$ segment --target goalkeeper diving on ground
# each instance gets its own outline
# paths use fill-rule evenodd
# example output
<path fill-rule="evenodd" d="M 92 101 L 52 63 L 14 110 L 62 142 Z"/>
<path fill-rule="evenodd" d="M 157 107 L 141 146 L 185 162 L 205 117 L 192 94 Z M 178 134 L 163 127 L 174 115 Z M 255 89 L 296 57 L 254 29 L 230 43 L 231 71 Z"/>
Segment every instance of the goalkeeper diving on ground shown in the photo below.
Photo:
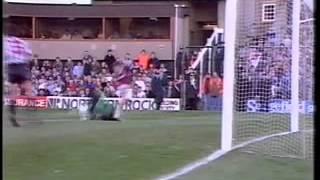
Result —
<path fill-rule="evenodd" d="M 92 98 L 90 103 L 89 106 L 84 105 L 79 107 L 79 111 L 81 118 L 81 120 L 89 120 L 87 119 L 94 120 L 115 121 L 120 121 L 120 114 L 116 112 L 116 109 L 118 105 L 114 105 L 105 100 L 105 97 L 101 91 L 97 89 L 92 89 L 90 93 L 90 97 Z"/>

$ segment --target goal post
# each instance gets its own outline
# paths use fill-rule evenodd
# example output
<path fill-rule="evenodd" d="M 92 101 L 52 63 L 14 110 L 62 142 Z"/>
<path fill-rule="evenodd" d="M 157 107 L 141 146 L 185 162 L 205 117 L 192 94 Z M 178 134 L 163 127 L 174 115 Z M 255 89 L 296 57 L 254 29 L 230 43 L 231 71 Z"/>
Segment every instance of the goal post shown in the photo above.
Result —
<path fill-rule="evenodd" d="M 237 13 L 227 13 L 230 12 L 234 12 L 237 7 L 238 0 L 226 0 L 225 19 L 225 29 L 224 33 L 225 41 L 224 72 L 224 76 L 223 85 L 224 89 L 223 91 L 222 124 L 221 144 L 221 148 L 223 151 L 227 151 L 231 150 L 232 145 L 233 127 L 233 116 L 234 84 L 235 74 L 234 76 L 235 62 L 235 56 L 236 34 L 236 27 Z M 231 71 L 228 70 L 231 69 Z"/>
<path fill-rule="evenodd" d="M 292 22 L 292 45 L 291 52 L 292 56 L 291 63 L 292 63 L 291 68 L 291 105 L 290 128 L 291 132 L 295 132 L 299 131 L 299 73 L 300 45 L 300 18 L 301 0 L 293 0 Z"/>
<path fill-rule="evenodd" d="M 314 34 L 311 30 L 313 18 L 312 8 L 309 7 L 311 0 L 226 0 L 225 29 L 224 28 L 225 39 L 224 79 L 221 143 L 221 150 L 228 151 L 238 148 L 242 148 L 246 151 L 263 153 L 278 156 L 298 157 L 303 159 L 307 151 L 311 153 L 312 144 L 313 120 L 311 116 L 312 111 L 307 111 L 312 105 L 312 99 L 309 94 L 313 93 L 312 74 L 313 50 L 312 43 Z M 312 20 L 306 20 L 306 17 Z"/>

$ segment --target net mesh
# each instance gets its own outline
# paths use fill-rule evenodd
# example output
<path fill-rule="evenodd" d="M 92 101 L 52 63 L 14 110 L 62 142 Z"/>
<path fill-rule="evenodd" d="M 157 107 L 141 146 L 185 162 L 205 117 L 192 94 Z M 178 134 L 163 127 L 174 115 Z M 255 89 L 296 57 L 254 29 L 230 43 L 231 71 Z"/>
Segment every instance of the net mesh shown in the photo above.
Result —
<path fill-rule="evenodd" d="M 251 152 L 257 152 L 277 156 L 284 156 L 302 158 L 313 158 L 313 152 L 312 145 L 313 143 L 313 115 L 312 111 L 313 87 L 313 14 L 310 8 L 303 0 L 301 2 L 300 44 L 299 75 L 299 101 L 300 105 L 299 122 L 299 131 L 295 133 L 290 133 L 291 74 L 292 54 L 291 52 L 293 0 L 244 0 L 238 2 L 237 7 L 236 43 L 235 60 L 235 81 L 234 104 L 233 146 L 249 141 L 256 140 L 263 137 L 267 137 L 245 147 L 242 151 Z"/>

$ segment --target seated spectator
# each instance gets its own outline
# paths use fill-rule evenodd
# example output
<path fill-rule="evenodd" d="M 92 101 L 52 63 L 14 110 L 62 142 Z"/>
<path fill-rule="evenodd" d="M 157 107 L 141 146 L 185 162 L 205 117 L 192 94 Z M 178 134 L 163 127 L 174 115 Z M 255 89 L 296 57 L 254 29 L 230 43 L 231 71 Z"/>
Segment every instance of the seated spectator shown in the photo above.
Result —
<path fill-rule="evenodd" d="M 91 93 L 90 88 L 85 88 L 85 95 L 86 97 L 90 97 L 90 91 Z"/>
<path fill-rule="evenodd" d="M 143 91 L 141 87 L 137 86 L 133 89 L 135 89 L 134 92 L 135 90 L 133 97 L 136 98 L 146 98 L 146 94 L 145 91 Z"/>
<path fill-rule="evenodd" d="M 68 31 L 67 31 L 62 35 L 61 39 L 64 40 L 71 40 L 72 36 L 70 32 Z"/>
<path fill-rule="evenodd" d="M 112 86 L 110 82 L 108 82 L 106 86 L 107 87 L 104 87 L 103 91 L 105 96 L 108 97 L 116 97 L 116 91 L 114 87 Z"/>
<path fill-rule="evenodd" d="M 107 82 L 111 82 L 113 79 L 112 75 L 110 73 L 106 73 L 105 77 L 107 81 Z"/>
<path fill-rule="evenodd" d="M 120 33 L 116 31 L 115 31 L 107 38 L 110 39 L 119 39 L 120 37 Z"/>
<path fill-rule="evenodd" d="M 44 89 L 39 89 L 38 92 L 37 96 L 47 96 L 46 90 Z"/>
<path fill-rule="evenodd" d="M 86 88 L 91 89 L 93 89 L 97 87 L 95 83 L 94 82 L 93 78 L 90 76 L 89 75 L 86 79 L 86 83 L 84 84 L 86 84 Z"/>
<path fill-rule="evenodd" d="M 105 61 L 102 61 L 101 64 L 101 69 L 104 68 L 106 68 L 107 70 L 108 67 Z"/>
<path fill-rule="evenodd" d="M 145 70 L 147 70 L 149 68 L 150 60 L 150 55 L 146 52 L 147 51 L 143 49 L 138 56 L 138 62 L 139 66 L 143 68 Z"/>
<path fill-rule="evenodd" d="M 86 86 L 85 81 L 82 79 L 80 79 L 77 84 L 77 88 L 78 87 L 82 89 L 84 89 Z"/>
<path fill-rule="evenodd" d="M 85 29 L 84 31 L 83 29 L 82 35 L 83 39 L 95 39 L 96 38 L 93 32 L 89 29 Z"/>
<path fill-rule="evenodd" d="M 69 97 L 76 97 L 76 91 L 73 91 L 69 88 L 67 88 L 64 94 L 64 96 Z"/>
<path fill-rule="evenodd" d="M 102 32 L 98 32 L 98 36 L 97 34 L 98 39 L 103 39 L 104 37 L 103 33 Z"/>
<path fill-rule="evenodd" d="M 83 39 L 82 35 L 77 31 L 75 31 L 72 35 L 72 37 L 71 38 L 75 40 L 79 40 Z"/>
<path fill-rule="evenodd" d="M 135 84 L 142 89 L 143 92 L 146 88 L 145 82 L 143 80 L 141 76 L 137 76 L 139 77 L 133 77 L 133 80 L 134 84 Z"/>
<path fill-rule="evenodd" d="M 78 85 L 74 82 L 75 81 L 71 79 L 71 81 L 70 79 L 67 83 L 67 89 L 70 91 L 76 92 L 77 86 Z"/>
<path fill-rule="evenodd" d="M 100 75 L 103 77 L 110 76 L 112 76 L 108 74 L 111 74 L 106 70 L 108 69 L 105 68 L 101 69 Z"/>
<path fill-rule="evenodd" d="M 79 93 L 79 97 L 86 97 L 85 90 L 84 89 L 80 89 Z"/>
<path fill-rule="evenodd" d="M 86 68 L 82 65 L 81 61 L 80 63 L 79 61 L 77 65 L 73 67 L 72 73 L 73 77 L 80 78 L 84 75 L 84 68 Z"/>
<path fill-rule="evenodd" d="M 142 78 L 141 79 L 146 83 L 151 83 L 152 77 L 151 79 L 152 74 L 144 73 L 143 75 L 142 73 Z"/>
<path fill-rule="evenodd" d="M 57 86 L 57 85 L 53 79 L 53 77 L 49 77 L 49 80 L 47 82 L 47 88 L 49 95 L 53 95 L 54 93 L 54 91 Z"/>
<path fill-rule="evenodd" d="M 37 89 L 42 90 L 40 89 L 44 90 L 47 90 L 47 81 L 43 78 L 42 77 L 39 81 L 39 85 Z"/>

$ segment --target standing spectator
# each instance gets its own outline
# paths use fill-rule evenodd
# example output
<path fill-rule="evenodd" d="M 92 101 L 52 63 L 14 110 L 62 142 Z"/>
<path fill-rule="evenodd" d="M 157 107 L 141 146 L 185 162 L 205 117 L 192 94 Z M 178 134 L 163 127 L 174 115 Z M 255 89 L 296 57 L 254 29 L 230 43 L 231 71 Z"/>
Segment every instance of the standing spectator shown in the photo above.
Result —
<path fill-rule="evenodd" d="M 133 66 L 132 71 L 139 72 L 140 72 L 140 66 L 138 61 L 134 61 L 134 62 Z"/>
<path fill-rule="evenodd" d="M 217 50 L 216 58 L 215 63 L 215 70 L 218 74 L 221 78 L 222 77 L 223 69 L 224 53 L 224 46 L 220 47 L 218 47 Z"/>
<path fill-rule="evenodd" d="M 237 70 L 238 74 L 236 81 L 236 87 L 243 87 L 241 88 L 236 88 L 236 91 L 235 91 L 237 99 L 235 99 L 236 101 L 236 111 L 244 112 L 247 111 L 247 103 L 251 95 L 251 91 L 249 91 L 253 88 L 251 88 L 252 84 L 249 80 L 249 79 L 246 66 L 244 66 L 244 62 L 241 61 L 237 64 L 236 69 L 237 67 L 236 72 Z"/>
<path fill-rule="evenodd" d="M 138 62 L 140 67 L 141 67 L 145 70 L 147 70 L 149 65 L 150 59 L 150 55 L 146 52 L 147 51 L 143 49 L 138 56 Z"/>
<path fill-rule="evenodd" d="M 107 55 L 105 56 L 104 61 L 108 66 L 110 72 L 112 75 L 114 71 L 113 70 L 113 65 L 116 61 L 116 58 L 115 58 L 111 49 L 110 48 L 107 52 Z"/>
<path fill-rule="evenodd" d="M 150 63 L 150 64 L 152 67 L 158 69 L 156 68 L 160 68 L 160 60 L 156 57 L 156 53 L 155 52 L 151 52 Z"/>
<path fill-rule="evenodd" d="M 221 101 L 222 89 L 222 81 L 221 79 L 216 72 L 214 72 L 212 77 L 209 75 L 205 76 L 203 86 L 202 92 L 203 96 L 204 104 L 204 110 L 209 111 L 216 110 L 222 107 L 219 107 L 220 101 Z"/>
<path fill-rule="evenodd" d="M 195 110 L 197 109 L 198 99 L 198 90 L 195 77 L 196 76 L 192 75 L 188 78 L 190 79 L 186 81 L 186 109 L 189 110 Z"/>
<path fill-rule="evenodd" d="M 90 64 L 93 60 L 93 56 L 90 55 L 89 51 L 84 51 L 84 55 L 82 59 L 82 60 L 86 60 L 90 62 Z"/>
<path fill-rule="evenodd" d="M 164 94 L 165 96 L 164 86 L 166 82 L 165 81 L 164 76 L 162 76 L 159 70 L 160 69 L 155 69 L 153 77 L 151 83 L 151 87 L 155 100 L 156 106 L 156 110 L 160 110 L 161 103 L 163 102 Z"/>
<path fill-rule="evenodd" d="M 124 56 L 123 62 L 125 65 L 126 66 L 131 70 L 133 67 L 133 61 L 130 56 L 130 53 L 126 53 L 125 58 Z"/>
<path fill-rule="evenodd" d="M 51 68 L 51 63 L 50 62 L 46 60 L 45 62 L 44 60 L 43 67 L 47 70 Z"/>
<path fill-rule="evenodd" d="M 34 67 L 41 67 L 42 65 L 39 61 L 37 53 L 36 55 L 35 53 L 31 62 L 31 66 Z"/>
<path fill-rule="evenodd" d="M 164 64 L 160 64 L 160 71 L 163 73 L 167 73 L 168 70 L 167 69 Z"/>
<path fill-rule="evenodd" d="M 84 76 L 88 76 L 91 75 L 92 67 L 90 60 L 86 59 L 82 60 L 84 61 L 84 67 L 83 74 Z"/>
<path fill-rule="evenodd" d="M 60 57 L 56 57 L 54 66 L 53 67 L 57 69 L 57 71 L 61 72 L 63 69 L 63 65 L 61 61 Z"/>
<path fill-rule="evenodd" d="M 100 63 L 96 60 L 95 59 L 92 63 L 92 72 L 96 72 L 94 73 L 99 74 L 101 70 Z"/>
<path fill-rule="evenodd" d="M 71 70 L 74 65 L 74 62 L 73 62 L 71 57 L 69 57 L 68 56 L 67 61 L 64 65 L 64 70 L 68 69 Z"/>
<path fill-rule="evenodd" d="M 166 97 L 169 98 L 178 98 L 180 97 L 180 93 L 178 88 L 175 82 L 173 81 L 169 81 L 169 84 L 167 90 Z"/>
<path fill-rule="evenodd" d="M 73 76 L 77 78 L 81 78 L 83 76 L 84 72 L 84 67 L 81 62 L 77 62 L 79 63 L 77 65 L 73 67 L 72 74 Z"/>
<path fill-rule="evenodd" d="M 152 83 L 147 83 L 146 86 L 146 90 L 145 91 L 147 99 L 148 98 L 154 98 L 155 97 L 152 91 L 151 84 Z"/>

